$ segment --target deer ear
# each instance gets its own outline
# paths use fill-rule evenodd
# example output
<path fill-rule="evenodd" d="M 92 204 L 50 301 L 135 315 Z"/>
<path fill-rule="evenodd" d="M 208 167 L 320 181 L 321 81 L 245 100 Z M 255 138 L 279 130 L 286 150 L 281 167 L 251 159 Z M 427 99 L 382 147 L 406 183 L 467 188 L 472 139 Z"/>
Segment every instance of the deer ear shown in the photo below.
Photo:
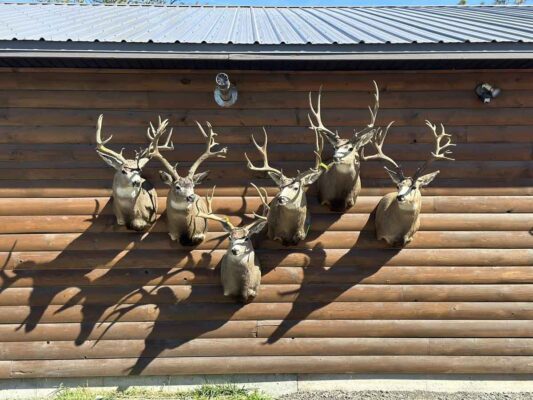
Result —
<path fill-rule="evenodd" d="M 323 168 L 318 170 L 313 170 L 304 175 L 301 179 L 301 182 L 303 186 L 307 186 L 312 184 L 317 181 L 323 172 Z"/>
<path fill-rule="evenodd" d="M 440 171 L 435 171 L 435 172 L 422 176 L 417 179 L 417 183 L 419 187 L 423 187 L 426 186 L 433 181 L 435 177 L 439 174 Z"/>
<path fill-rule="evenodd" d="M 119 160 L 107 154 L 102 153 L 98 151 L 97 150 L 97 154 L 109 165 L 116 170 L 120 170 L 122 167 L 122 162 Z"/>
<path fill-rule="evenodd" d="M 400 184 L 402 180 L 400 176 L 393 170 L 389 169 L 386 167 L 384 167 L 386 171 L 392 180 L 396 185 L 398 185 Z"/>
<path fill-rule="evenodd" d="M 144 157 L 140 159 L 139 158 L 138 164 L 138 168 L 140 169 L 144 168 L 144 167 L 150 160 L 150 158 L 146 158 Z"/>
<path fill-rule="evenodd" d="M 367 145 L 373 138 L 375 134 L 375 131 L 372 131 L 365 134 L 358 138 L 355 144 L 355 148 L 358 150 Z"/>
<path fill-rule="evenodd" d="M 273 181 L 279 186 L 281 186 L 283 181 L 281 176 L 279 174 L 272 172 L 268 172 L 268 174 Z"/>
<path fill-rule="evenodd" d="M 164 171 L 159 171 L 160 177 L 162 181 L 166 184 L 170 186 L 173 184 L 173 180 L 172 176 L 168 173 Z"/>
<path fill-rule="evenodd" d="M 201 173 L 193 175 L 193 180 L 194 184 L 199 184 L 206 178 L 209 173 L 209 171 L 206 171 Z"/>
<path fill-rule="evenodd" d="M 249 233 L 250 235 L 254 235 L 260 233 L 266 225 L 267 223 L 267 221 L 262 221 L 252 225 L 249 229 Z"/>

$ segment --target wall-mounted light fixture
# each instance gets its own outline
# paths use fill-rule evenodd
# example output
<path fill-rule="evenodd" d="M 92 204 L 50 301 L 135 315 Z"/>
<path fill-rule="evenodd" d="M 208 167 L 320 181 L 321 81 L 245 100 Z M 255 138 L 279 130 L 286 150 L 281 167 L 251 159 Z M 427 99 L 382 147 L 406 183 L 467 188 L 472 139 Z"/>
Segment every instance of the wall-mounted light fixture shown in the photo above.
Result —
<path fill-rule="evenodd" d="M 229 77 L 226 73 L 218 73 L 215 80 L 216 86 L 214 92 L 214 97 L 217 104 L 222 107 L 229 107 L 233 105 L 237 100 L 238 95 L 237 88 L 231 84 Z"/>
<path fill-rule="evenodd" d="M 478 96 L 483 102 L 484 103 L 490 103 L 490 101 L 494 98 L 495 98 L 501 93 L 501 89 L 492 86 L 491 84 L 487 83 L 483 83 L 478 85 L 475 89 L 475 91 Z"/>

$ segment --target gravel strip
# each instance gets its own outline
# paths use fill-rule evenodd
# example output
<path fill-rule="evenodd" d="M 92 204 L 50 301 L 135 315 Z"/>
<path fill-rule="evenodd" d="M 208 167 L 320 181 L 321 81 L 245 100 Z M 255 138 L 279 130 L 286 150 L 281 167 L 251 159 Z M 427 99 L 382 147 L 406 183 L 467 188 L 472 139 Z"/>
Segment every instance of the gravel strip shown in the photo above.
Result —
<path fill-rule="evenodd" d="M 533 400 L 533 392 L 529 393 L 469 393 L 465 392 L 447 393 L 418 391 L 406 392 L 367 391 L 357 392 L 329 391 L 321 392 L 300 392 L 285 396 L 280 397 L 279 400 Z"/>

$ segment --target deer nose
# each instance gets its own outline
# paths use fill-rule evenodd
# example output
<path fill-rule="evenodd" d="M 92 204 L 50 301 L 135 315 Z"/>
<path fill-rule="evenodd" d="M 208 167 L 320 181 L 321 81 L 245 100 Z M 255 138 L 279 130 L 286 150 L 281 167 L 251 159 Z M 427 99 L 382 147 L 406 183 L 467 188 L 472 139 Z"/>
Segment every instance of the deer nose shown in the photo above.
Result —
<path fill-rule="evenodd" d="M 287 203 L 289 199 L 287 197 L 283 196 L 278 198 L 278 203 L 282 205 Z"/>
<path fill-rule="evenodd" d="M 187 202 L 192 203 L 194 201 L 195 197 L 195 195 L 193 194 L 186 197 Z"/>
<path fill-rule="evenodd" d="M 398 194 L 397 199 L 399 202 L 403 202 L 405 200 L 405 196 L 403 195 L 399 195 Z"/>
<path fill-rule="evenodd" d="M 231 252 L 233 255 L 237 255 L 238 254 L 238 250 L 234 248 L 232 250 L 231 248 Z"/>

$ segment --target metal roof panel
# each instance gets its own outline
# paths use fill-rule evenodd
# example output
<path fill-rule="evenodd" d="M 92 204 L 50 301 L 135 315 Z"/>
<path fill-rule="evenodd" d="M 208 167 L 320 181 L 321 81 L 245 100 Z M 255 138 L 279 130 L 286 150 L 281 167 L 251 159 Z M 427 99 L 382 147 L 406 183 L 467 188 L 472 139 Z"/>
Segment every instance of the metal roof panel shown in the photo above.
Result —
<path fill-rule="evenodd" d="M 409 7 L 247 7 L 225 6 L 155 6 L 133 5 L 35 4 L 26 3 L 16 4 L 2 3 L 0 7 L 0 40 L 39 40 L 52 41 L 153 43 L 214 44 L 304 45 L 308 44 L 319 45 L 330 44 L 353 45 L 362 43 L 373 44 L 496 42 L 533 42 L 533 6 L 431 6 Z"/>

